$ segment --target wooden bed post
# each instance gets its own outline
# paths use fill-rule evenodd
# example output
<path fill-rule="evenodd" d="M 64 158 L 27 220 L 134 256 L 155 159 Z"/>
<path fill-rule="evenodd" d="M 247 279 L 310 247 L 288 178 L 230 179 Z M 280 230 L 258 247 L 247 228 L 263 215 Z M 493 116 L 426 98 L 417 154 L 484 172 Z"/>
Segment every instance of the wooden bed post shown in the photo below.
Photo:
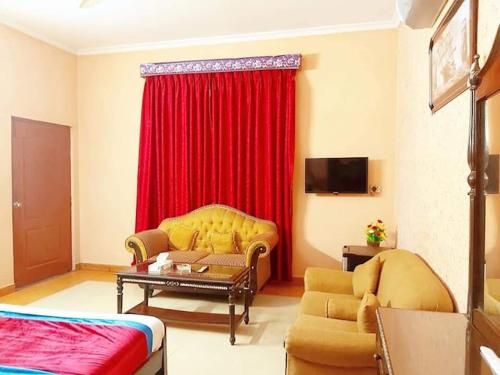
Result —
<path fill-rule="evenodd" d="M 169 374 L 168 373 L 167 358 L 167 329 L 165 324 L 164 327 L 164 336 L 162 342 L 162 356 L 163 354 L 162 363 L 162 373 L 165 375 Z"/>

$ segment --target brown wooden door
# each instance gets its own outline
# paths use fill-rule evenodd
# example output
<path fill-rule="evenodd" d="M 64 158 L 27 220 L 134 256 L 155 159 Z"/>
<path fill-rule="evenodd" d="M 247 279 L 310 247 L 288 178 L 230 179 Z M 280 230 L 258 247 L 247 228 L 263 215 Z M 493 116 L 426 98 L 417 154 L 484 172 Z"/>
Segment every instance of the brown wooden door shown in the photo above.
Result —
<path fill-rule="evenodd" d="M 16 288 L 59 274 L 70 271 L 72 264 L 71 237 L 71 175 L 70 152 L 70 127 L 13 117 L 12 122 L 13 231 L 14 253 L 14 275 Z"/>

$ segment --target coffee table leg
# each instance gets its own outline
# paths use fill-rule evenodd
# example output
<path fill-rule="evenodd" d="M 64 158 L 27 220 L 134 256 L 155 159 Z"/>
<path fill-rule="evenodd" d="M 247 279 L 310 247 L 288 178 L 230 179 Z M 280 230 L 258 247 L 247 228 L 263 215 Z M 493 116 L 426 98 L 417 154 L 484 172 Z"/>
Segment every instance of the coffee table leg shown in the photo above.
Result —
<path fill-rule="evenodd" d="M 117 280 L 117 313 L 121 314 L 122 313 L 123 299 L 123 285 L 121 277 L 118 277 Z"/>
<path fill-rule="evenodd" d="M 144 303 L 143 301 L 144 306 L 148 306 L 149 298 L 149 290 L 150 292 L 149 286 L 148 284 L 144 284 Z"/>
<path fill-rule="evenodd" d="M 245 284 L 244 289 L 244 320 L 245 324 L 248 324 L 249 322 L 249 308 L 250 302 L 249 304 L 250 291 L 249 284 L 248 280 Z"/>
<path fill-rule="evenodd" d="M 235 340 L 235 306 L 234 295 L 232 291 L 229 295 L 229 304 L 230 334 L 230 344 L 234 346 Z"/>

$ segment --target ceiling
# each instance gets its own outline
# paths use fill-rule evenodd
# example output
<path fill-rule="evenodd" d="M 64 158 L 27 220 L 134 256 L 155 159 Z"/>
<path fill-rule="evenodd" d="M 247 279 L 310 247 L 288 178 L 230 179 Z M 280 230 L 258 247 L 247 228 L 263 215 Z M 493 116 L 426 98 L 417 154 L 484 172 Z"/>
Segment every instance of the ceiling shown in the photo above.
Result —
<path fill-rule="evenodd" d="M 334 32 L 395 27 L 395 0 L 96 0 L 89 1 L 89 6 L 80 8 L 81 0 L 0 0 L 0 22 L 50 43 L 79 54 L 87 54 L 188 45 L 217 43 L 274 38 L 291 36 L 324 34 Z"/>

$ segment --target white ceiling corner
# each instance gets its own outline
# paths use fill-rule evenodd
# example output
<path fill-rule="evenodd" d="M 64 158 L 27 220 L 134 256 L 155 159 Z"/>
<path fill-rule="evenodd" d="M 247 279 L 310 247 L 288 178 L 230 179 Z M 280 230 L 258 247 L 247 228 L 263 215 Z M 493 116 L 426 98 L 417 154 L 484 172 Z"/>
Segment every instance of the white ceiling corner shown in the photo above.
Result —
<path fill-rule="evenodd" d="M 344 32 L 394 28 L 398 25 L 394 0 L 255 0 L 251 2 L 228 0 L 105 0 L 95 1 L 80 8 L 81 0 L 1 0 L 0 5 L 0 22 L 58 47 L 77 54 L 94 54 L 197 45 L 215 44 Z"/>

